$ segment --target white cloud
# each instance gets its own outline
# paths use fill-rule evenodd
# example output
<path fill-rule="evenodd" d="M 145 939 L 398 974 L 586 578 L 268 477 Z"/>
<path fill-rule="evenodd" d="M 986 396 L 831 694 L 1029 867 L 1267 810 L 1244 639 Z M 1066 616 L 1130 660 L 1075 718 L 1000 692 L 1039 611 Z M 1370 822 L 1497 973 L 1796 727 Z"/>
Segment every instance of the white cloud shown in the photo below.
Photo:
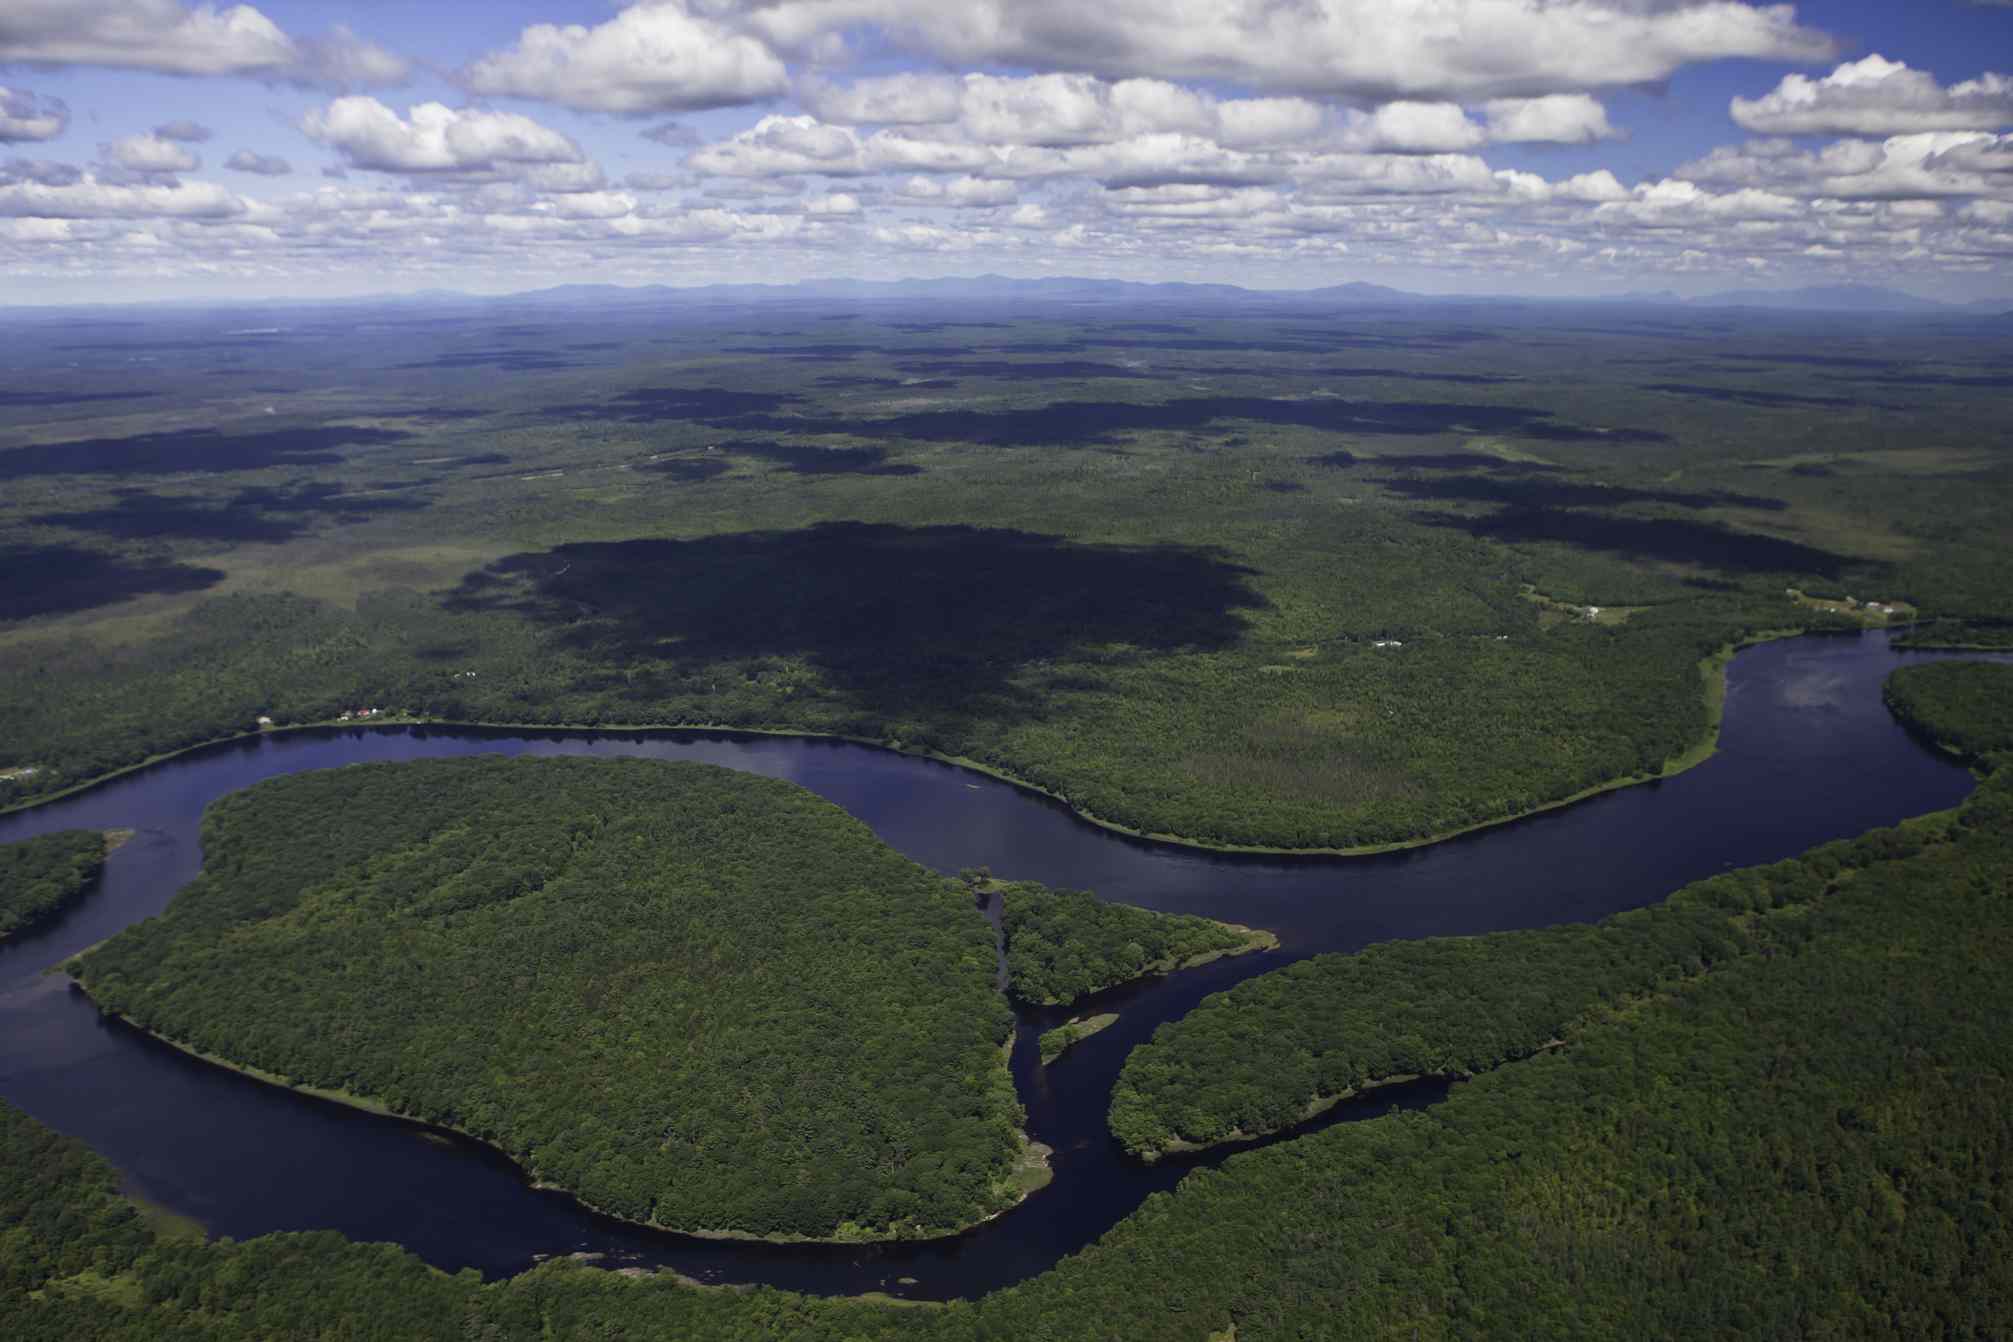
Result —
<path fill-rule="evenodd" d="M 11 185 L 20 182 L 30 182 L 48 186 L 69 186 L 83 179 L 83 171 L 72 165 L 46 160 L 31 160 L 19 157 L 0 163 L 0 186 Z"/>
<path fill-rule="evenodd" d="M 1555 94 L 1537 98 L 1492 100 L 1485 104 L 1489 139 L 1498 142 L 1534 142 L 1581 144 L 1621 138 L 1621 133 L 1609 124 L 1606 110 L 1599 101 L 1586 94 Z"/>
<path fill-rule="evenodd" d="M 797 99 L 821 121 L 843 124 L 939 124 L 957 121 L 962 105 L 963 83 L 953 76 L 909 73 L 859 79 L 843 87 L 818 79 L 801 80 L 795 91 Z"/>
<path fill-rule="evenodd" d="M 539 99 L 578 109 L 628 114 L 719 107 L 765 99 L 787 91 L 787 74 L 782 61 L 762 42 L 688 10 L 682 0 L 634 5 L 597 26 L 539 24 L 524 29 L 514 47 L 481 57 L 460 73 L 464 84 L 474 92 Z"/>
<path fill-rule="evenodd" d="M 583 156 L 578 146 L 567 136 L 522 115 L 476 109 L 452 109 L 435 101 L 416 105 L 403 117 L 371 96 L 353 95 L 335 100 L 303 117 L 300 128 L 311 138 L 341 152 L 348 167 L 400 173 L 483 173 L 507 167 L 580 162 Z"/>
<path fill-rule="evenodd" d="M 1472 120 L 1457 104 L 1398 101 L 1381 105 L 1369 113 L 1350 113 L 1338 140 L 1345 149 L 1366 153 L 1451 153 L 1478 147 L 1488 139 L 1486 130 Z"/>
<path fill-rule="evenodd" d="M 786 49 L 807 49 L 822 36 L 865 28 L 946 60 L 966 64 L 1226 82 L 1264 90 L 1376 100 L 1458 100 L 1581 91 L 1661 81 L 1688 64 L 1731 57 L 1802 61 L 1834 55 L 1831 39 L 1797 24 L 1792 6 L 1725 0 L 1098 0 L 742 0 L 712 0 L 707 9 Z"/>
<path fill-rule="evenodd" d="M 968 176 L 946 179 L 912 176 L 895 187 L 895 195 L 903 202 L 928 206 L 943 206 L 964 208 L 1001 206 L 1015 203 L 1019 194 L 1016 184 L 1010 181 L 989 180 Z"/>
<path fill-rule="evenodd" d="M 693 152 L 688 162 L 702 173 L 721 176 L 756 177 L 808 173 L 835 175 L 857 175 L 866 172 L 859 139 L 850 129 L 825 124 L 808 115 L 790 116 L 770 115 L 762 117 L 754 127 Z"/>
<path fill-rule="evenodd" d="M 0 61 L 48 65 L 87 65 L 148 70 L 177 75 L 250 75 L 314 85 L 344 86 L 398 82 L 408 73 L 405 61 L 339 28 L 325 38 L 296 41 L 251 5 L 187 5 L 178 0 L 9 0 L 0 11 Z"/>
<path fill-rule="evenodd" d="M 855 194 L 841 192 L 808 197 L 804 203 L 804 209 L 809 215 L 832 217 L 859 215 L 863 211 L 859 199 Z"/>
<path fill-rule="evenodd" d="M 1829 75 L 1817 80 L 1790 73 L 1769 94 L 1754 100 L 1734 97 L 1730 109 L 1733 120 L 1747 130 L 1770 135 L 1834 133 L 1874 136 L 1933 131 L 1994 130 L 2013 124 L 2013 78 L 1991 72 L 1947 88 L 1938 84 L 1934 76 L 1873 54 L 1860 61 L 1840 65 Z"/>
<path fill-rule="evenodd" d="M 87 175 L 73 183 L 56 187 L 25 181 L 0 188 L 0 216 L 63 219 L 170 217 L 222 220 L 247 213 L 246 201 L 207 181 L 138 186 L 104 183 Z"/>
<path fill-rule="evenodd" d="M 67 128 L 69 117 L 67 105 L 60 99 L 39 97 L 30 91 L 0 86 L 0 143 L 38 142 L 56 138 Z"/>
<path fill-rule="evenodd" d="M 196 155 L 181 144 L 152 133 L 124 137 L 101 147 L 102 154 L 108 162 L 132 172 L 146 174 L 168 174 L 195 170 L 201 163 Z"/>
<path fill-rule="evenodd" d="M 249 150 L 242 149 L 233 153 L 223 165 L 226 169 L 271 177 L 290 175 L 292 171 L 291 164 L 283 157 L 261 155 Z"/>

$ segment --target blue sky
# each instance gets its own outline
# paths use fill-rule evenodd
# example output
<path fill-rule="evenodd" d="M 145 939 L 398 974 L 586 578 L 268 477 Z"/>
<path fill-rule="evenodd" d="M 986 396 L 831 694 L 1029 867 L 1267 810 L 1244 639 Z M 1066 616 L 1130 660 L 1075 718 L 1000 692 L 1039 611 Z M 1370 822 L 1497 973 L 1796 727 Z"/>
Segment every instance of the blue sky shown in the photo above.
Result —
<path fill-rule="evenodd" d="M 1792 6 L 1729 0 L 800 0 L 648 0 L 632 5 L 521 0 L 465 6 L 290 0 L 218 8 L 172 0 L 7 0 L 0 14 L 0 280 L 5 302 L 342 294 L 444 287 L 493 292 L 577 279 L 628 283 L 1003 272 L 1217 280 L 1280 288 L 1363 280 L 1437 292 L 1580 294 L 1868 282 L 1959 300 L 2013 295 L 2013 4 L 1821 0 Z"/>

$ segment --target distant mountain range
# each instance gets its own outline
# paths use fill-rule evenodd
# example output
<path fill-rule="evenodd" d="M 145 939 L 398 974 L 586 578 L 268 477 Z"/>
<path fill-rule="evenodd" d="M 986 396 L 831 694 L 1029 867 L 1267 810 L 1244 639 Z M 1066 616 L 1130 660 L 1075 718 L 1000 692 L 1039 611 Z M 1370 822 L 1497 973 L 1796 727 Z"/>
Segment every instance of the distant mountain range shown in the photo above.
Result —
<path fill-rule="evenodd" d="M 979 276 L 882 280 L 831 279 L 778 284 L 715 284 L 689 287 L 576 283 L 500 295 L 480 295 L 441 289 L 340 299 L 180 300 L 143 305 L 166 310 L 428 304 L 440 306 L 622 306 L 811 301 L 1105 304 L 1307 308 L 1324 307 L 1500 306 L 1585 304 L 1686 308 L 1733 308 L 2013 319 L 2013 297 L 1954 305 L 1892 289 L 1861 285 L 1834 285 L 1775 290 L 1730 290 L 1687 299 L 1669 290 L 1598 297 L 1562 297 L 1422 294 L 1362 281 L 1301 290 L 1259 290 L 1228 284 L 1132 281 L 1078 277 L 1015 278 L 988 274 Z M 21 308 L 4 310 L 59 315 L 74 308 Z"/>
<path fill-rule="evenodd" d="M 1610 298 L 1562 299 L 1522 296 L 1430 295 L 1362 282 L 1298 290 L 1256 290 L 1228 284 L 1129 281 L 1078 277 L 1017 278 L 989 275 L 892 281 L 818 280 L 779 285 L 721 284 L 690 287 L 572 284 L 500 297 L 497 301 L 558 302 L 728 301 L 809 299 L 1010 301 L 1196 303 L 1311 305 L 1412 305 L 1582 302 L 1688 307 L 1741 307 L 1786 310 L 1961 314 L 2013 310 L 2013 298 L 1954 305 L 1892 289 L 1860 285 L 1836 285 L 1777 290 L 1732 290 L 1686 299 L 1669 290 L 1628 293 Z"/>

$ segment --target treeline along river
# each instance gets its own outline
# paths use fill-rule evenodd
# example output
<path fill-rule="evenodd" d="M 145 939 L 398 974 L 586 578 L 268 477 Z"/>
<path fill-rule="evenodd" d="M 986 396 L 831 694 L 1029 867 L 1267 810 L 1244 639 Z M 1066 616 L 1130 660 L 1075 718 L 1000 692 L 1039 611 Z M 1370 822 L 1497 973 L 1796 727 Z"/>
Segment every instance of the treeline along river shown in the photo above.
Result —
<path fill-rule="evenodd" d="M 136 829 L 135 839 L 109 857 L 101 888 L 51 927 L 0 945 L 0 1095 L 51 1126 L 84 1139 L 128 1174 L 131 1191 L 233 1237 L 318 1227 L 401 1244 L 442 1267 L 507 1276 L 546 1254 L 601 1253 L 611 1266 L 666 1266 L 707 1282 L 757 1282 L 832 1295 L 878 1290 L 928 1299 L 977 1294 L 1035 1274 L 1090 1241 L 1207 1155 L 1142 1167 L 1123 1158 L 1104 1127 L 1111 1086 L 1128 1051 L 1209 993 L 1303 957 L 1393 939 L 1482 932 L 1599 919 L 1726 868 L 1761 863 L 1958 802 L 1972 787 L 1969 772 L 1907 734 L 1882 706 L 1880 684 L 1896 666 L 1935 655 L 1895 653 L 1885 633 L 1765 644 L 1732 660 L 1719 754 L 1691 772 L 1427 848 L 1355 859 L 1222 855 L 1126 838 L 1083 822 L 1055 803 L 970 771 L 863 746 L 789 737 L 476 731 L 387 728 L 284 733 L 198 751 L 32 811 L 0 817 L 0 843 L 63 828 Z M 719 1242 L 652 1232 L 595 1217 L 561 1194 L 533 1190 L 508 1161 L 472 1143 L 278 1089 L 200 1062 L 107 1019 L 49 966 L 160 909 L 199 869 L 198 821 L 213 799 L 281 774 L 348 764 L 482 753 L 690 758 L 791 780 L 845 807 L 914 859 L 950 873 L 973 866 L 1157 909 L 1198 914 L 1276 931 L 1282 947 L 1101 994 L 1064 1009 L 1022 1009 L 1014 1069 L 1034 1137 L 1055 1147 L 1055 1183 L 1001 1218 L 951 1240 L 876 1246 L 789 1246 Z M 1036 1036 L 1073 1014 L 1110 1012 L 1121 1019 L 1044 1070 L 1037 1063 Z M 1355 1121 L 1399 1104 L 1431 1104 L 1444 1087 L 1424 1081 L 1338 1108 L 1320 1122 Z"/>

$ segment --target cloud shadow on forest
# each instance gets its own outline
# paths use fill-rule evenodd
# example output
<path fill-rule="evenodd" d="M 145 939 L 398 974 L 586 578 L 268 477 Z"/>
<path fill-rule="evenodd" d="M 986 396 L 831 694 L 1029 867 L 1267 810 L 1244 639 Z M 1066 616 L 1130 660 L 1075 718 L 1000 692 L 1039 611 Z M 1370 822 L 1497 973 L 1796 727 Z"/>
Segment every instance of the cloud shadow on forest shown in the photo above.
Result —
<path fill-rule="evenodd" d="M 1010 681 L 1020 666 L 1117 643 L 1154 651 L 1227 648 L 1245 632 L 1241 613 L 1264 605 L 1249 583 L 1253 571 L 1194 547 L 1089 545 L 1017 530 L 830 523 L 800 530 L 730 534 L 689 541 L 650 540 L 562 545 L 548 552 L 514 555 L 469 575 L 446 602 L 452 610 L 509 611 L 555 631 L 562 644 L 626 667 L 608 686 L 642 699 L 669 696 L 652 664 L 668 658 L 688 666 L 761 657 L 803 657 L 866 712 L 884 717 L 1042 711 L 1040 701 L 1017 693 Z"/>
<path fill-rule="evenodd" d="M 625 393 L 605 403 L 573 403 L 544 406 L 537 413 L 550 417 L 588 417 L 639 423 L 670 421 L 713 421 L 772 412 L 797 401 L 797 397 L 787 393 L 751 392 L 712 388 L 647 388 Z"/>
<path fill-rule="evenodd" d="M 385 446 L 407 440 L 411 435 L 404 431 L 340 426 L 226 435 L 214 429 L 175 430 L 127 437 L 78 440 L 0 451 L 0 480 L 67 474 L 221 473 L 262 469 L 266 467 L 339 464 L 344 458 L 338 448 Z"/>
<path fill-rule="evenodd" d="M 1548 476 L 1503 478 L 1472 475 L 1404 477 L 1380 482 L 1383 489 L 1414 499 L 1465 502 L 1485 502 L 1547 508 L 1578 507 L 1611 507 L 1637 503 L 1654 503 L 1694 509 L 1728 506 L 1779 512 L 1788 507 L 1783 500 L 1764 496 L 1718 492 L 1690 492 L 1633 488 L 1562 480 Z"/>
<path fill-rule="evenodd" d="M 1597 512 L 1512 506 L 1478 518 L 1441 513 L 1414 513 L 1414 520 L 1426 525 L 1461 530 L 1476 537 L 1506 543 L 1551 542 L 1626 556 L 1638 560 L 1690 564 L 1729 572 L 1798 574 L 1837 578 L 1846 568 L 1862 566 L 1862 561 L 1780 538 L 1740 532 L 1689 519 L 1619 517 Z"/>
<path fill-rule="evenodd" d="M 1505 405 L 1353 401 L 1329 397 L 1299 399 L 1211 396 L 1180 398 L 1157 404 L 1063 401 L 1039 407 L 993 411 L 963 409 L 922 411 L 870 420 L 798 418 L 751 414 L 730 421 L 736 427 L 785 432 L 840 434 L 1005 446 L 1060 445 L 1111 446 L 1132 432 L 1208 429 L 1236 420 L 1359 435 L 1429 436 L 1456 433 L 1509 435 L 1551 442 L 1628 444 L 1668 442 L 1668 435 L 1652 430 L 1623 428 L 1603 430 L 1553 422 L 1551 412 Z"/>
<path fill-rule="evenodd" d="M 227 576 L 221 570 L 164 560 L 124 558 L 74 546 L 17 544 L 0 546 L 0 570 L 8 579 L 0 588 L 0 621 L 86 610 L 143 595 L 200 591 L 221 582 Z"/>
<path fill-rule="evenodd" d="M 150 398 L 159 394 L 150 391 L 96 392 L 26 391 L 0 390 L 0 409 L 15 408 L 53 408 L 74 405 Z"/>

